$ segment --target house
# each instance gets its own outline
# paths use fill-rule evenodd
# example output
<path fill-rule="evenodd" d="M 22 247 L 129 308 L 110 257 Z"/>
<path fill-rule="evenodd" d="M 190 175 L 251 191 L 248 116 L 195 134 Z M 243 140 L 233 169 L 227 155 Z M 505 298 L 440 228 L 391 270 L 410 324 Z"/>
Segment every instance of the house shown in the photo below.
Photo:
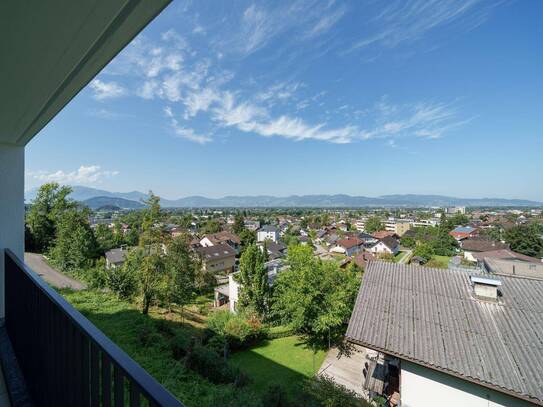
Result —
<path fill-rule="evenodd" d="M 389 236 L 394 238 L 399 239 L 400 236 L 399 236 L 395 233 L 396 232 L 383 230 L 384 231 L 379 231 L 372 233 L 372 235 L 375 239 L 379 240 Z"/>
<path fill-rule="evenodd" d="M 474 253 L 497 250 L 503 250 L 509 248 L 507 244 L 484 237 L 476 236 L 477 237 L 468 238 L 460 241 L 460 246 L 464 251 L 464 256 L 467 260 L 472 261 L 476 261 L 472 254 Z"/>
<path fill-rule="evenodd" d="M 105 253 L 106 263 L 106 268 L 109 269 L 120 267 L 124 264 L 126 255 L 128 251 L 127 247 L 123 246 L 122 247 L 109 250 Z"/>
<path fill-rule="evenodd" d="M 458 226 L 450 232 L 448 233 L 458 241 L 469 238 L 477 236 L 478 232 L 479 231 L 475 228 L 470 226 Z"/>
<path fill-rule="evenodd" d="M 387 236 L 376 243 L 370 248 L 370 252 L 374 254 L 389 254 L 396 255 L 399 251 L 400 246 L 398 240 L 391 236 Z"/>
<path fill-rule="evenodd" d="M 488 257 L 484 259 L 483 264 L 484 269 L 489 273 L 500 275 L 505 275 L 516 276 L 539 279 L 543 279 L 543 263 L 536 263 L 528 262 L 516 259 L 501 259 Z"/>
<path fill-rule="evenodd" d="M 270 260 L 278 259 L 286 256 L 287 252 L 287 247 L 284 243 L 280 241 L 276 242 L 270 241 L 264 241 L 257 244 L 259 248 L 263 251 L 265 246 Z"/>
<path fill-rule="evenodd" d="M 240 238 L 236 235 L 230 232 L 226 231 L 223 231 L 215 233 L 206 235 L 200 240 L 200 246 L 206 247 L 213 246 L 221 244 L 226 244 L 233 248 L 238 254 L 240 248 L 241 242 Z"/>
<path fill-rule="evenodd" d="M 245 220 L 244 223 L 245 228 L 253 232 L 257 231 L 260 227 L 260 223 L 259 221 Z"/>
<path fill-rule="evenodd" d="M 265 240 L 270 240 L 276 243 L 279 238 L 279 231 L 276 227 L 268 225 L 265 225 L 257 231 L 257 242 L 262 242 Z"/>
<path fill-rule="evenodd" d="M 407 231 L 411 229 L 412 221 L 408 219 L 397 219 L 393 217 L 389 217 L 384 223 L 385 229 L 386 231 L 394 233 L 400 237 Z"/>
<path fill-rule="evenodd" d="M 216 273 L 223 273 L 227 274 L 233 272 L 237 253 L 231 246 L 223 243 L 211 246 L 204 246 L 194 249 L 202 261 L 204 271 L 215 274 Z"/>
<path fill-rule="evenodd" d="M 0 351 L 2 365 L 0 405 L 23 406 L 78 406 L 103 404 L 100 400 L 113 400 L 115 392 L 118 406 L 125 400 L 132 405 L 183 406 L 178 400 L 88 319 L 24 263 L 25 206 L 24 202 L 25 178 L 25 148 L 106 65 L 169 4 L 167 0 L 146 2 L 105 1 L 101 2 L 2 2 L 0 15 L 2 36 L 2 58 L 0 128 L 0 297 L 1 340 Z M 56 160 L 60 168 L 71 160 L 68 153 Z M 94 136 L 83 131 L 86 143 L 96 143 Z M 114 385 L 113 372 L 117 372 L 117 386 Z M 38 148 L 38 155 L 46 152 Z M 43 133 L 37 139 L 49 136 Z"/>
<path fill-rule="evenodd" d="M 329 252 L 339 253 L 343 254 L 347 256 L 352 256 L 362 250 L 363 241 L 355 237 L 350 238 L 338 240 L 336 244 Z"/>
<path fill-rule="evenodd" d="M 540 334 L 543 330 L 543 303 L 539 300 L 543 293 L 543 280 L 509 276 L 474 275 L 470 273 L 385 262 L 369 262 L 346 333 L 346 341 L 369 350 L 367 360 L 360 370 L 363 377 L 363 385 L 371 395 L 383 395 L 394 399 L 403 406 L 432 407 L 436 405 L 447 407 L 467 406 L 524 407 L 543 404 L 543 340 Z"/>
<path fill-rule="evenodd" d="M 236 312 L 239 299 L 239 292 L 241 285 L 237 280 L 237 276 L 239 275 L 239 271 L 228 275 L 228 283 L 215 288 L 214 293 L 215 297 L 214 302 L 214 307 L 221 307 L 228 304 L 228 308 L 232 314 Z M 277 259 L 265 263 L 264 266 L 266 267 L 268 275 L 268 284 L 272 285 L 278 273 L 286 269 L 286 267 L 281 259 Z"/>
<path fill-rule="evenodd" d="M 476 252 L 472 253 L 472 257 L 479 262 L 483 262 L 487 258 L 493 258 L 507 260 L 515 260 L 527 262 L 540 264 L 543 260 L 538 258 L 533 257 L 524 255 L 520 253 L 515 252 L 509 249 L 502 249 L 500 250 L 496 250 L 481 252 Z"/>
<path fill-rule="evenodd" d="M 341 264 L 340 267 L 345 268 L 352 262 L 361 269 L 364 270 L 366 266 L 367 262 L 372 261 L 370 260 L 375 260 L 375 256 L 372 253 L 363 251 L 355 255 L 356 256 L 346 258 Z"/>
<path fill-rule="evenodd" d="M 356 237 L 362 241 L 364 245 L 367 245 L 376 243 L 378 239 L 367 233 L 363 232 L 360 232 L 356 234 Z"/>

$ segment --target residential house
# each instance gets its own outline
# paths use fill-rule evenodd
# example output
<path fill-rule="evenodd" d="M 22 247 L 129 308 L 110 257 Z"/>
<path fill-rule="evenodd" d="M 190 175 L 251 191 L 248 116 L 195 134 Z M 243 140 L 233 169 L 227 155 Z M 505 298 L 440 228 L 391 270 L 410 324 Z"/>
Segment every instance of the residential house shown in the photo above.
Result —
<path fill-rule="evenodd" d="M 263 242 L 258 242 L 257 244 L 259 248 L 263 251 L 265 246 L 270 260 L 278 259 L 287 256 L 287 246 L 281 241 L 276 242 L 270 241 L 265 241 Z"/>
<path fill-rule="evenodd" d="M 346 268 L 352 262 L 357 265 L 360 269 L 364 270 L 368 262 L 376 259 L 374 255 L 373 254 L 369 252 L 363 251 L 351 257 L 346 258 L 344 262 L 342 262 L 340 266 L 343 268 Z"/>
<path fill-rule="evenodd" d="M 205 235 L 200 241 L 200 245 L 204 247 L 208 247 L 222 244 L 226 244 L 233 248 L 237 253 L 239 253 L 241 242 L 240 238 L 236 235 L 230 232 L 226 231 L 222 231 L 217 233 L 209 234 Z"/>
<path fill-rule="evenodd" d="M 394 238 L 399 239 L 399 237 L 395 232 L 383 230 L 384 231 L 379 231 L 372 233 L 372 235 L 375 239 L 379 240 L 389 236 Z"/>
<path fill-rule="evenodd" d="M 480 252 L 473 252 L 472 257 L 478 262 L 484 262 L 485 259 L 489 258 L 493 258 L 507 260 L 515 260 L 533 263 L 537 264 L 542 262 L 542 259 L 524 255 L 520 253 L 515 252 L 509 249 L 503 249 L 499 250 L 496 250 Z"/>
<path fill-rule="evenodd" d="M 220 273 L 227 274 L 233 272 L 234 270 L 236 259 L 236 250 L 227 244 L 216 244 L 218 245 L 197 247 L 195 250 L 202 261 L 204 271 L 215 274 L 216 273 Z"/>
<path fill-rule="evenodd" d="M 543 263 L 528 262 L 517 259 L 501 259 L 488 257 L 484 259 L 483 264 L 484 270 L 490 273 L 498 275 L 505 275 L 525 277 L 530 278 L 543 279 Z"/>
<path fill-rule="evenodd" d="M 458 226 L 450 232 L 448 233 L 458 241 L 460 241 L 464 239 L 471 238 L 477 236 L 478 232 L 479 231 L 475 228 L 470 226 Z"/>
<path fill-rule="evenodd" d="M 258 230 L 260 227 L 260 222 L 258 221 L 249 220 L 245 220 L 244 223 L 245 228 L 249 230 L 254 232 Z"/>
<path fill-rule="evenodd" d="M 106 263 L 106 268 L 109 269 L 120 267 L 124 264 L 126 256 L 128 252 L 127 247 L 123 246 L 122 247 L 109 250 L 105 253 Z"/>
<path fill-rule="evenodd" d="M 509 248 L 507 244 L 484 237 L 476 236 L 477 237 L 468 238 L 460 241 L 460 246 L 464 252 L 464 258 L 470 261 L 476 261 L 472 254 L 481 252 L 507 249 Z"/>
<path fill-rule="evenodd" d="M 386 236 L 373 245 L 370 249 L 370 252 L 374 254 L 389 254 L 396 255 L 399 251 L 400 246 L 398 240 L 391 236 Z"/>
<path fill-rule="evenodd" d="M 392 232 L 400 237 L 406 232 L 411 229 L 412 223 L 414 221 L 407 219 L 397 219 L 393 217 L 389 217 L 384 223 L 385 231 Z"/>
<path fill-rule="evenodd" d="M 279 231 L 276 227 L 268 225 L 266 225 L 262 227 L 257 231 L 257 240 L 258 242 L 262 242 L 265 240 L 270 240 L 274 242 L 277 242 L 279 238 Z"/>
<path fill-rule="evenodd" d="M 378 239 L 367 233 L 363 232 L 360 232 L 356 234 L 356 237 L 362 241 L 364 245 L 372 245 L 378 241 Z"/>
<path fill-rule="evenodd" d="M 403 406 L 430 407 L 436 406 L 451 407 L 465 406 L 524 407 L 543 404 L 543 340 L 540 334 L 543 330 L 543 303 L 539 300 L 543 293 L 543 280 L 531 279 L 501 275 L 497 278 L 445 269 L 439 269 L 385 262 L 369 262 L 346 333 L 346 340 L 367 350 L 367 359 L 361 370 L 363 385 L 371 396 L 381 395 Z"/>
<path fill-rule="evenodd" d="M 336 244 L 329 252 L 339 253 L 343 254 L 347 256 L 352 256 L 362 250 L 363 241 L 355 237 L 350 238 L 338 240 Z"/>

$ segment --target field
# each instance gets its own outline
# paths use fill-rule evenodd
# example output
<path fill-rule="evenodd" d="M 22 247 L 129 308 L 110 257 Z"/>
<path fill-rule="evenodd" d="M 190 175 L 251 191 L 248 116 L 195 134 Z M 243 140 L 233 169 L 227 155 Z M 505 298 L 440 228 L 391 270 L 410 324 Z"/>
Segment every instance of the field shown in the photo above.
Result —
<path fill-rule="evenodd" d="M 443 256 L 433 255 L 430 261 L 434 267 L 444 268 L 448 268 L 448 264 L 451 257 L 447 256 Z"/>
<path fill-rule="evenodd" d="M 313 359 L 313 351 L 307 348 L 296 335 L 267 341 L 251 349 L 232 355 L 231 360 L 239 366 L 252 380 L 250 387 L 260 394 L 272 383 L 282 385 L 287 391 L 294 392 L 299 384 L 305 379 L 314 375 L 322 363 L 325 357 L 325 351 L 318 351 Z"/>

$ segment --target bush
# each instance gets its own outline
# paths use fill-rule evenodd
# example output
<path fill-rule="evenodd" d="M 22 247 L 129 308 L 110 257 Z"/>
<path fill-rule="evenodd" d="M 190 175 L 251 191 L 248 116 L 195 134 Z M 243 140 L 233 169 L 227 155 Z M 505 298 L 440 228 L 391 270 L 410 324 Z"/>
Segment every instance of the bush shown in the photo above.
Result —
<path fill-rule="evenodd" d="M 188 350 L 191 345 L 191 339 L 186 335 L 177 334 L 171 341 L 170 346 L 173 358 L 177 360 L 181 360 L 182 358 L 186 356 Z"/>
<path fill-rule="evenodd" d="M 281 385 L 277 384 L 271 384 L 263 392 L 261 397 L 263 405 L 269 407 L 288 407 L 290 404 L 287 394 L 285 390 Z"/>
<path fill-rule="evenodd" d="M 135 275 L 128 270 L 123 267 L 115 267 L 106 271 L 107 287 L 113 292 L 121 299 L 131 299 L 135 293 L 137 288 L 137 280 Z"/>
<path fill-rule="evenodd" d="M 237 368 L 228 364 L 226 360 L 213 351 L 201 345 L 192 342 L 188 349 L 184 360 L 186 367 L 196 372 L 213 383 L 218 384 L 227 384 L 231 383 L 238 387 L 244 386 L 248 382 L 248 378 Z"/>
<path fill-rule="evenodd" d="M 208 328 L 216 334 L 223 337 L 228 343 L 231 348 L 236 349 L 244 348 L 265 337 L 266 332 L 260 320 L 254 315 L 233 314 L 227 311 L 217 311 L 212 313 L 207 320 Z"/>
<path fill-rule="evenodd" d="M 372 406 L 353 391 L 346 388 L 346 387 L 336 383 L 332 378 L 325 375 L 320 375 L 307 380 L 304 386 L 304 393 L 311 399 L 318 402 L 318 404 L 324 407 L 333 407 L 337 406 L 348 407 L 368 407 Z"/>
<path fill-rule="evenodd" d="M 138 335 L 138 340 L 141 345 L 145 347 L 149 346 L 158 342 L 161 340 L 160 335 L 156 330 L 153 324 L 149 323 L 145 323 L 139 328 Z"/>
<path fill-rule="evenodd" d="M 280 325 L 269 328 L 267 335 L 266 335 L 268 339 L 275 339 L 282 338 L 294 335 L 295 333 L 291 326 L 285 325 Z"/>

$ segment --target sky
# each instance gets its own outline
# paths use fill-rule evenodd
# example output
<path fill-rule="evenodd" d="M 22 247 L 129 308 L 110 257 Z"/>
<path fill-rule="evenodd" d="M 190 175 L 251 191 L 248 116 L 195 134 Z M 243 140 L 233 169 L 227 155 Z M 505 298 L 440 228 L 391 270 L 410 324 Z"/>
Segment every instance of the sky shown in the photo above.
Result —
<path fill-rule="evenodd" d="M 371 196 L 390 194 L 437 194 L 460 197 L 524 198 L 543 201 L 543 46 L 543 2 L 536 0 L 512 1 L 454 0 L 350 1 L 316 0 L 254 2 L 174 1 L 107 66 L 26 147 L 26 189 L 51 181 L 121 192 L 150 190 L 170 200 L 186 196 L 345 194 Z"/>

